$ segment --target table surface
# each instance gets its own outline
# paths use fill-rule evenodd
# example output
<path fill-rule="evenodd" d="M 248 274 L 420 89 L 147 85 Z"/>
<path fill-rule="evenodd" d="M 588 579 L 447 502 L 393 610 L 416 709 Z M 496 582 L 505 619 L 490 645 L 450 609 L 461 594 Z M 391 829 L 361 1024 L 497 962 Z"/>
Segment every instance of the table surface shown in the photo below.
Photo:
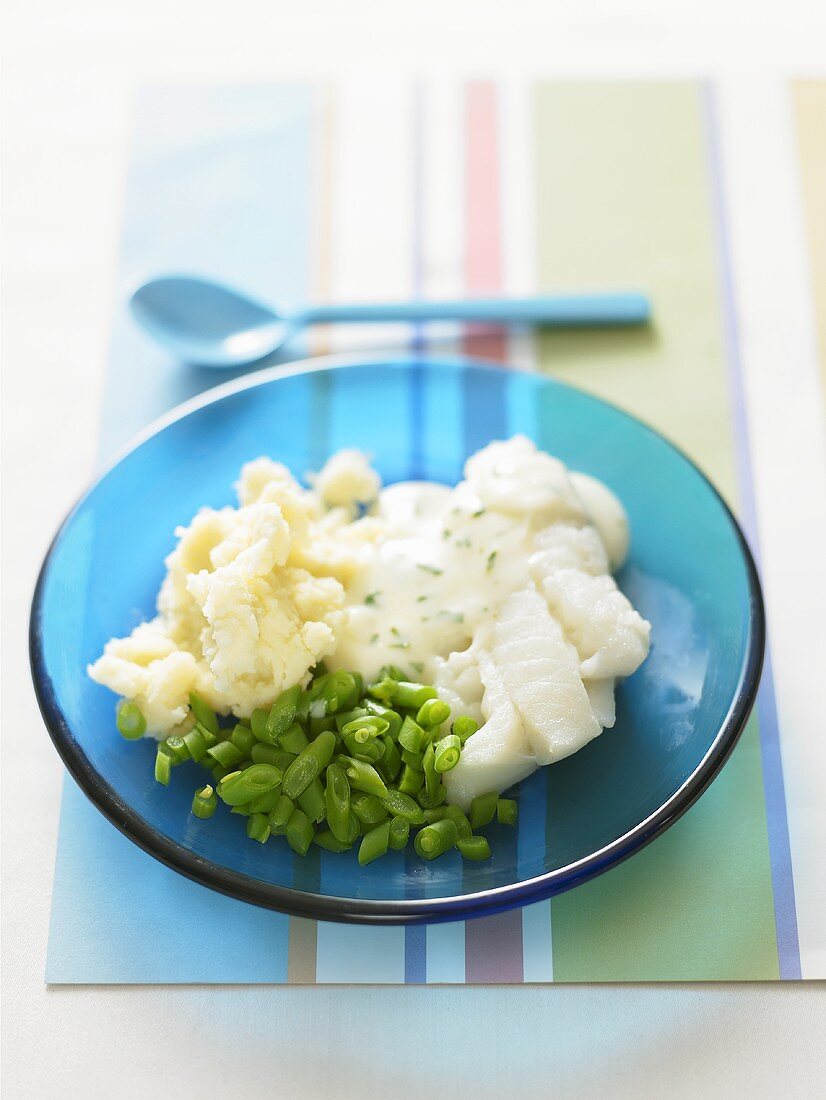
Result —
<path fill-rule="evenodd" d="M 132 94 L 137 84 L 149 79 L 266 80 L 351 74 L 389 59 L 409 74 L 687 75 L 720 75 L 735 107 L 741 88 L 768 89 L 789 73 L 823 74 L 826 13 L 798 0 L 757 13 L 752 5 L 711 3 L 646 4 L 579 3 L 575 14 L 554 16 L 542 1 L 503 6 L 495 0 L 420 0 L 401 25 L 390 4 L 313 0 L 283 9 L 262 0 L 237 0 L 228 28 L 226 5 L 192 0 L 80 0 L 69 7 L 47 0 L 35 5 L 15 0 L 6 12 L 4 190 L 6 252 L 3 431 L 3 712 L 4 720 L 3 819 L 4 917 L 3 955 L 4 1083 L 13 1097 L 48 1095 L 59 1080 L 63 1096 L 137 1096 L 218 1091 L 238 1097 L 274 1081 L 286 1096 L 412 1095 L 445 1083 L 445 1060 L 426 1058 L 417 1029 L 406 1024 L 431 1012 L 461 1029 L 453 1063 L 458 1081 L 477 1097 L 492 1096 L 517 1083 L 563 1096 L 672 1094 L 815 1096 L 824 1071 L 825 992 L 820 984 L 505 988 L 338 988 L 44 987 L 43 973 L 62 768 L 43 734 L 28 676 L 25 631 L 35 571 L 57 521 L 93 473 Z M 376 1037 L 376 1050 L 395 1050 L 392 1061 L 351 1046 L 338 1022 L 344 1014 Z M 757 296 L 740 307 L 765 315 Z"/>

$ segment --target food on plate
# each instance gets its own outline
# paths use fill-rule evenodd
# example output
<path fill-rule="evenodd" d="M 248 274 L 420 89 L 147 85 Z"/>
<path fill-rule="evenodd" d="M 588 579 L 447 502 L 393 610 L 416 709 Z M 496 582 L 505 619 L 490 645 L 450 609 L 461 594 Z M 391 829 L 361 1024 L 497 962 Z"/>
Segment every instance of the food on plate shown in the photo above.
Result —
<path fill-rule="evenodd" d="M 622 505 L 603 483 L 570 470 L 522 436 L 488 445 L 466 462 L 464 479 L 453 488 L 423 481 L 382 487 L 377 474 L 358 450 L 339 451 L 304 488 L 284 466 L 262 457 L 244 466 L 237 486 L 238 508 L 202 509 L 187 528 L 179 528 L 158 598 L 157 616 L 125 638 L 112 639 L 88 672 L 124 698 L 117 724 L 125 737 L 153 736 L 168 744 L 209 728 L 216 738 L 217 766 L 231 767 L 233 729 L 224 736 L 214 715 L 235 719 L 239 754 L 232 763 L 254 767 L 257 725 L 290 690 L 303 699 L 327 676 L 346 675 L 368 685 L 357 706 L 385 705 L 432 733 L 433 753 L 450 766 L 440 772 L 446 803 L 472 815 L 479 799 L 496 797 L 537 768 L 569 756 L 615 723 L 614 684 L 635 671 L 647 656 L 650 630 L 612 578 L 628 554 L 628 524 Z M 302 735 L 334 733 L 337 754 L 346 746 L 323 692 Z M 403 697 L 380 694 L 408 680 L 430 686 L 430 726 Z M 196 795 L 198 817 L 218 802 L 214 791 Z M 416 846 L 425 849 L 451 830 L 442 826 Z M 481 858 L 482 844 L 464 844 L 465 858 Z M 198 705 L 211 715 L 208 726 L 196 715 Z M 172 766 L 159 764 L 162 782 Z"/>

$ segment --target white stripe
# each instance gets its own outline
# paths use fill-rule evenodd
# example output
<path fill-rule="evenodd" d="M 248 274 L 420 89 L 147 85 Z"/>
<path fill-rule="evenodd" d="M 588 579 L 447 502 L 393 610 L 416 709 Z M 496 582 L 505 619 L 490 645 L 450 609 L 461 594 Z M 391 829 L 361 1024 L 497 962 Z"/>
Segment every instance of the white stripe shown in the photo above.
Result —
<path fill-rule="evenodd" d="M 428 298 L 461 298 L 464 293 L 463 189 L 464 185 L 463 160 L 464 137 L 462 107 L 462 87 L 454 81 L 428 81 L 424 95 L 423 199 L 422 296 Z M 454 354 L 460 351 L 461 326 L 447 323 L 427 326 L 428 350 Z"/>
<path fill-rule="evenodd" d="M 530 295 L 537 292 L 537 222 L 533 84 L 523 79 L 514 79 L 499 85 L 499 112 L 503 278 L 503 293 L 514 296 Z M 553 982 L 552 911 L 550 900 L 525 907 L 522 911 L 524 982 Z M 521 369 L 535 370 L 537 366 L 537 343 L 534 329 L 510 330 L 508 337 L 508 361 Z M 531 395 L 529 407 L 513 406 L 510 411 L 511 419 L 525 425 L 534 418 L 533 399 Z M 511 397 L 518 401 L 525 395 L 523 390 Z"/>
<path fill-rule="evenodd" d="M 334 300 L 370 302 L 409 298 L 412 290 L 413 258 L 413 139 L 412 88 L 406 80 L 382 81 L 380 94 L 372 78 L 345 81 L 337 88 L 333 162 L 333 223 L 331 293 Z M 334 325 L 331 336 L 333 349 L 408 346 L 411 336 L 410 327 L 402 325 Z"/>
<path fill-rule="evenodd" d="M 532 84 L 524 80 L 512 80 L 499 85 L 499 111 L 503 277 L 503 293 L 514 296 L 535 294 L 537 289 L 537 232 L 534 147 L 534 122 Z M 536 338 L 532 329 L 510 330 L 508 341 L 508 359 L 513 365 L 526 369 L 536 369 Z"/>
<path fill-rule="evenodd" d="M 724 173 L 733 249 L 734 278 L 750 432 L 764 583 L 777 697 L 803 977 L 826 977 L 826 742 L 823 731 L 823 681 L 826 670 L 826 588 L 823 563 L 826 544 L 826 455 L 822 397 L 819 382 L 792 123 L 783 87 L 773 82 L 733 82 L 722 85 L 721 108 Z"/>

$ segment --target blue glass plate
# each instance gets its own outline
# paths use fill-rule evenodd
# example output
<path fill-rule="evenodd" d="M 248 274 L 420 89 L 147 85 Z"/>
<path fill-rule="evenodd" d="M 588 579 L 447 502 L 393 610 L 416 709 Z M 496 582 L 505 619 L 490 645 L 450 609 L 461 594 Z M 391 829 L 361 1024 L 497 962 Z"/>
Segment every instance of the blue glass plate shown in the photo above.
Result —
<path fill-rule="evenodd" d="M 764 615 L 757 574 L 741 530 L 714 488 L 687 458 L 652 430 L 614 407 L 550 379 L 472 362 L 424 359 L 320 362 L 265 371 L 208 393 L 155 424 L 99 479 L 66 519 L 46 557 L 34 598 L 31 625 L 31 661 L 38 699 L 53 741 L 74 779 L 109 820 L 150 854 L 206 886 L 263 906 L 322 919 L 393 923 L 461 919 L 528 903 L 569 888 L 625 859 L 668 827 L 702 793 L 727 758 L 747 718 L 757 689 L 764 646 Z M 154 783 L 152 742 L 127 743 L 115 732 L 113 694 L 88 680 L 85 670 L 110 636 L 124 634 L 152 612 L 176 525 L 188 522 L 200 506 L 232 503 L 232 484 L 243 462 L 266 453 L 302 475 L 344 445 L 371 452 L 385 482 L 424 477 L 453 484 L 466 457 L 485 443 L 521 431 L 571 466 L 603 479 L 622 500 L 631 518 L 632 550 L 619 582 L 652 627 L 652 653 L 639 671 L 619 687 L 617 724 L 571 758 L 537 772 L 519 786 L 520 820 L 517 830 L 491 827 L 492 861 L 467 865 L 453 852 L 430 864 L 396 851 L 363 869 L 352 852 L 338 856 L 314 849 L 301 860 L 282 842 L 252 843 L 237 817 L 221 812 L 205 823 L 189 813 L 192 792 L 202 774 L 192 763 L 176 769 L 169 789 Z"/>

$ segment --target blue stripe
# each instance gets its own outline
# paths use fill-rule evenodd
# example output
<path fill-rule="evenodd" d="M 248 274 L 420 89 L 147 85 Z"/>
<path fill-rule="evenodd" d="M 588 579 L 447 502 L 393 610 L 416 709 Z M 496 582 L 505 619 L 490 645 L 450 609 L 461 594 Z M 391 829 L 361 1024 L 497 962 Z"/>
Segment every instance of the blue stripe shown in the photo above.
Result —
<path fill-rule="evenodd" d="M 757 704 L 776 930 L 780 976 L 784 979 L 801 979 L 801 969 L 795 899 L 778 720 L 772 671 L 771 651 L 767 637 L 765 663 Z M 758 568 L 760 563 L 757 515 L 734 291 L 729 236 L 725 211 L 723 171 L 720 152 L 718 115 L 714 91 L 711 85 L 703 85 L 703 104 L 712 190 L 712 201 L 723 303 L 724 325 L 736 447 L 742 521 Z"/>
<path fill-rule="evenodd" d="M 492 441 L 505 438 L 507 429 L 506 414 L 506 390 L 507 374 L 504 369 L 476 373 L 468 371 L 463 373 L 464 389 L 464 406 L 463 429 L 465 454 L 469 456 Z"/>
<path fill-rule="evenodd" d="M 522 909 L 523 961 L 524 982 L 549 982 L 553 977 L 551 942 L 551 905 L 549 900 Z M 548 775 L 543 768 L 535 776 L 521 784 L 519 802 L 520 827 L 517 831 L 517 869 L 520 880 L 530 876 L 525 867 L 525 861 L 530 860 L 535 837 L 545 837 L 547 827 Z M 509 435 L 520 433 L 526 435 L 545 450 L 553 452 L 553 441 L 542 437 L 536 401 L 542 388 L 534 385 L 512 385 L 508 385 L 507 418 Z"/>
<path fill-rule="evenodd" d="M 405 927 L 404 961 L 404 984 L 421 984 L 426 982 L 426 927 L 422 925 Z"/>
<path fill-rule="evenodd" d="M 122 303 L 138 278 L 160 270 L 196 270 L 240 285 L 265 300 L 292 297 L 307 288 L 311 95 L 307 86 L 176 86 L 144 88 L 138 102 L 118 268 L 117 300 Z M 149 857 L 117 831 L 65 780 L 53 892 L 46 979 L 51 982 L 284 982 L 287 976 L 288 918 L 216 894 L 187 880 Z M 170 363 L 167 354 L 140 335 L 122 304 L 115 313 L 100 430 L 100 459 L 106 459 L 133 434 L 170 407 L 226 379 L 228 374 Z M 206 953 L 194 938 L 179 935 L 181 919 L 194 926 L 222 929 L 222 951 Z"/>

